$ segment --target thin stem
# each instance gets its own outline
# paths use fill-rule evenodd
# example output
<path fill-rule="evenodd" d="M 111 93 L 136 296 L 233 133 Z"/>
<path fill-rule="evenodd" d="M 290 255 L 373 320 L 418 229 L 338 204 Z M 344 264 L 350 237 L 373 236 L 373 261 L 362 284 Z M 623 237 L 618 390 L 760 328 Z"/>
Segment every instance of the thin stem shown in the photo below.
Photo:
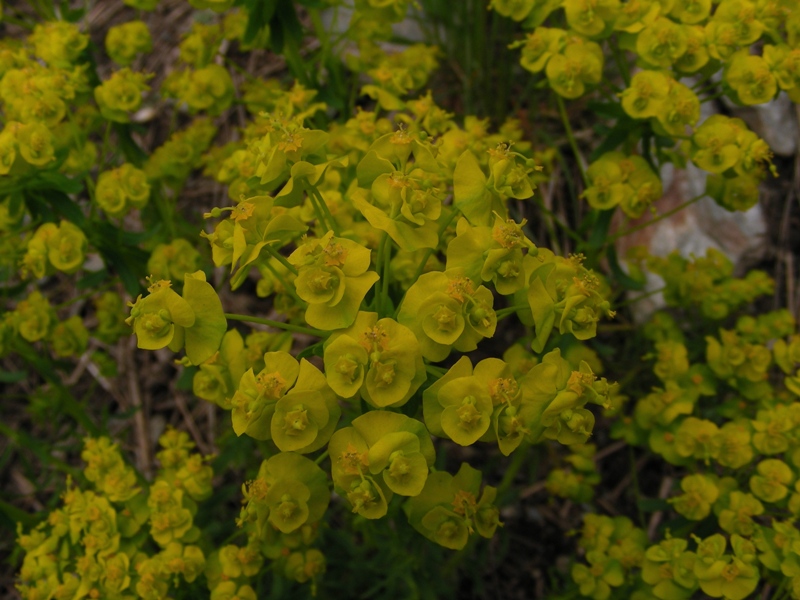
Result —
<path fill-rule="evenodd" d="M 311 188 L 309 186 L 308 191 L 308 196 L 314 210 L 317 220 L 321 226 L 325 231 L 332 231 L 332 228 L 326 219 L 326 216 L 314 194 L 311 192 Z"/>
<path fill-rule="evenodd" d="M 572 130 L 563 100 L 561 96 L 556 93 L 556 98 L 559 110 L 569 143 L 573 153 L 581 175 L 581 177 L 586 187 L 590 186 L 589 182 L 583 167 L 582 158 L 578 148 L 577 143 Z"/>
<path fill-rule="evenodd" d="M 630 462 L 633 491 L 636 503 L 637 511 L 641 527 L 646 530 L 646 522 L 643 511 L 640 504 L 641 496 L 635 455 L 634 453 L 633 446 L 629 446 L 629 458 Z"/>
<path fill-rule="evenodd" d="M 518 305 L 509 307 L 496 311 L 496 316 L 498 320 L 522 310 L 530 309 L 530 305 Z"/>
<path fill-rule="evenodd" d="M 625 56 L 620 48 L 618 43 L 614 43 L 609 45 L 611 46 L 614 58 L 620 71 L 620 73 L 625 83 L 626 87 L 628 87 L 631 79 L 628 64 Z"/>
<path fill-rule="evenodd" d="M 225 319 L 260 324 L 291 332 L 300 333 L 316 337 L 325 338 L 329 336 L 331 332 L 294 325 L 269 319 L 230 313 L 225 313 Z"/>
<path fill-rule="evenodd" d="M 786 592 L 788 584 L 790 579 L 785 576 L 772 596 L 773 600 L 783 600 L 784 597 L 789 595 Z"/>
<path fill-rule="evenodd" d="M 331 229 L 338 238 L 339 232 L 338 225 L 329 208 L 317 187 L 313 185 L 309 185 L 309 189 L 312 194 L 317 200 L 323 213 L 328 221 Z"/>
<path fill-rule="evenodd" d="M 615 304 L 615 310 L 630 305 L 657 294 L 665 290 L 666 286 L 661 287 L 639 295 L 631 299 L 619 304 Z"/>
<path fill-rule="evenodd" d="M 317 465 L 321 464 L 328 456 L 329 455 L 329 451 L 327 449 L 313 462 Z"/>
<path fill-rule="evenodd" d="M 98 293 L 114 286 L 117 282 L 111 281 L 82 294 L 75 296 L 64 302 L 53 307 L 57 311 L 98 294 Z"/>
<path fill-rule="evenodd" d="M 379 285 L 375 287 L 375 291 L 374 306 L 376 311 L 379 315 L 383 315 L 383 302 L 384 298 L 383 289 L 383 281 L 385 278 L 385 273 L 381 270 L 384 263 L 384 255 L 387 251 L 387 241 L 389 237 L 387 232 L 383 231 L 381 235 L 378 247 L 376 259 L 376 270 L 380 272 L 381 278 Z"/>
<path fill-rule="evenodd" d="M 389 295 L 390 263 L 391 259 L 392 243 L 391 237 L 386 234 L 386 238 L 384 250 L 383 261 L 381 276 L 381 303 L 386 309 L 388 311 L 391 304 Z"/>
<path fill-rule="evenodd" d="M 170 206 L 169 199 L 164 191 L 163 186 L 159 185 L 152 188 L 151 196 L 158 212 L 166 226 L 171 238 L 175 238 L 176 234 L 175 221 L 174 223 L 175 208 L 174 206 Z"/>
<path fill-rule="evenodd" d="M 262 261 L 265 266 L 272 274 L 283 286 L 286 292 L 294 299 L 297 304 L 301 306 L 305 305 L 305 303 L 297 294 L 295 290 L 293 285 L 290 285 L 278 271 L 267 261 Z"/>
<path fill-rule="evenodd" d="M 270 254 L 292 273 L 296 276 L 298 274 L 298 270 L 282 255 L 275 249 L 271 247 L 272 246 L 268 244 L 263 247 L 270 253 Z"/>
<path fill-rule="evenodd" d="M 673 215 L 694 203 L 707 195 L 703 193 L 654 218 L 644 223 L 635 226 L 611 236 L 606 242 L 604 246 L 605 247 L 619 239 L 646 228 L 656 223 Z"/>
<path fill-rule="evenodd" d="M 568 237 L 579 243 L 583 243 L 583 239 L 571 228 L 565 223 L 551 210 L 546 207 L 540 198 L 536 197 L 537 198 L 536 202 L 538 207 L 555 223 L 565 232 Z"/>
<path fill-rule="evenodd" d="M 441 378 L 447 371 L 446 369 L 432 365 L 425 364 L 425 367 L 427 372 L 437 378 Z"/>
<path fill-rule="evenodd" d="M 527 455 L 531 448 L 531 444 L 524 440 L 516 450 L 509 466 L 505 471 L 503 478 L 497 488 L 497 497 L 501 502 L 503 497 L 512 485 L 517 474 L 521 468 L 526 462 Z"/>
<path fill-rule="evenodd" d="M 437 248 L 428 248 L 414 275 L 413 280 L 416 281 L 423 273 L 428 261 Z M 445 230 L 449 227 L 459 214 L 459 209 L 453 208 L 450 215 L 440 226 L 438 230 L 438 238 L 440 239 Z"/>
<path fill-rule="evenodd" d="M 111 123 L 112 122 L 108 121 L 104 130 L 101 149 L 100 158 L 100 166 L 101 170 L 104 169 L 106 164 L 108 164 L 106 160 L 108 149 L 109 141 L 110 139 Z"/>

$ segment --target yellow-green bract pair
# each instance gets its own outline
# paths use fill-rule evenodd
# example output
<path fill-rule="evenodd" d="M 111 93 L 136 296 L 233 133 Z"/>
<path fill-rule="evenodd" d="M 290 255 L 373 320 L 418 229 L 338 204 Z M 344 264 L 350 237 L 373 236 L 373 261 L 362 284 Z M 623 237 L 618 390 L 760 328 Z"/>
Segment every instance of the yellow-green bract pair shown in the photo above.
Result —
<path fill-rule="evenodd" d="M 228 326 L 219 297 L 211 285 L 206 282 L 204 273 L 198 270 L 195 274 L 185 274 L 183 296 L 170 289 L 171 282 L 164 280 L 153 283 L 149 288 L 150 294 L 144 298 L 140 295 L 131 306 L 131 313 L 126 322 L 134 328 L 139 348 L 153 350 L 168 347 L 175 353 L 185 346 L 187 356 L 193 364 L 200 364 L 212 356 L 218 349 Z"/>
<path fill-rule="evenodd" d="M 346 497 L 356 513 L 370 519 L 376 519 L 386 515 L 388 504 L 394 493 L 405 496 L 416 496 L 422 491 L 428 477 L 428 473 L 435 460 L 435 452 L 429 435 L 423 424 L 402 414 L 385 411 L 371 411 L 354 420 L 351 427 L 344 428 L 336 432 L 331 439 L 329 446 L 334 484 Z"/>
<path fill-rule="evenodd" d="M 326 444 L 335 429 L 341 413 L 337 398 L 319 370 L 304 359 L 298 362 L 288 352 L 267 352 L 264 356 L 265 367 L 256 375 L 252 368 L 244 373 L 238 383 L 238 388 L 231 400 L 233 428 L 237 435 L 247 434 L 251 437 L 261 440 L 272 439 L 280 450 L 307 453 L 315 451 Z"/>
<path fill-rule="evenodd" d="M 563 444 L 585 443 L 591 433 L 595 420 L 592 413 L 584 407 L 587 402 L 604 403 L 609 388 L 604 380 L 597 381 L 586 363 L 581 363 L 581 371 L 573 371 L 556 350 L 545 355 L 542 361 L 517 381 L 504 361 L 492 358 L 481 361 L 473 368 L 469 357 L 462 357 L 451 369 L 423 393 L 424 419 L 429 431 L 435 436 L 448 438 L 465 447 L 479 441 L 497 441 L 502 454 L 508 455 L 516 449 L 525 438 L 534 444 L 543 438 L 554 439 Z"/>

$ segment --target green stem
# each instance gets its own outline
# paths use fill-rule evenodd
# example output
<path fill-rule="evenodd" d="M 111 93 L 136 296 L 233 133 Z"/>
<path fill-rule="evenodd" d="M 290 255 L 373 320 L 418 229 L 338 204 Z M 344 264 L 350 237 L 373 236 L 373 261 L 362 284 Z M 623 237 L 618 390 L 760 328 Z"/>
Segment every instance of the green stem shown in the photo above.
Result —
<path fill-rule="evenodd" d="M 628 64 L 625 56 L 619 46 L 618 42 L 610 44 L 612 49 L 613 55 L 619 69 L 622 77 L 625 83 L 625 87 L 628 88 L 631 80 Z"/>
<path fill-rule="evenodd" d="M 640 224 L 618 233 L 610 237 L 603 246 L 604 248 L 619 239 L 627 236 L 650 226 L 679 212 L 707 195 L 703 193 L 654 218 L 646 222 Z"/>
<path fill-rule="evenodd" d="M 104 131 L 101 148 L 100 159 L 100 170 L 103 171 L 107 163 L 106 158 L 110 137 L 111 126 L 111 122 L 107 121 Z"/>
<path fill-rule="evenodd" d="M 392 247 L 392 238 L 386 234 L 386 238 L 384 250 L 383 261 L 381 276 L 381 303 L 388 312 L 391 304 L 389 293 L 390 266 Z"/>
<path fill-rule="evenodd" d="M 328 456 L 329 455 L 329 451 L 327 449 L 313 462 L 317 465 L 321 464 Z"/>
<path fill-rule="evenodd" d="M 297 294 L 295 290 L 293 285 L 290 285 L 278 271 L 267 261 L 262 261 L 265 266 L 280 283 L 284 286 L 286 293 L 290 295 L 294 299 L 297 304 L 301 306 L 305 305 L 305 303 Z"/>
<path fill-rule="evenodd" d="M 329 336 L 331 332 L 294 325 L 269 319 L 230 313 L 225 313 L 225 318 L 230 320 L 260 324 L 291 332 L 300 333 L 316 337 L 325 338 Z"/>
<path fill-rule="evenodd" d="M 615 310 L 635 303 L 664 291 L 667 287 L 665 286 L 659 288 L 639 295 L 631 299 L 619 304 L 614 305 Z"/>
<path fill-rule="evenodd" d="M 516 450 L 509 466 L 506 470 L 500 483 L 497 488 L 497 495 L 498 501 L 502 502 L 503 497 L 514 482 L 514 479 L 521 468 L 526 461 L 531 445 L 529 442 L 523 441 Z"/>
<path fill-rule="evenodd" d="M 335 236 L 339 237 L 339 233 L 338 225 L 324 199 L 316 186 L 312 185 L 309 185 L 309 190 L 311 193 L 317 200 L 323 213 L 328 221 L 330 226 L 329 229 L 333 231 Z"/>
<path fill-rule="evenodd" d="M 447 371 L 446 369 L 432 365 L 426 364 L 425 367 L 427 372 L 437 378 L 441 378 Z"/>
<path fill-rule="evenodd" d="M 518 305 L 509 307 L 496 311 L 496 316 L 498 320 L 515 313 L 521 310 L 529 310 L 531 306 L 527 305 Z"/>
<path fill-rule="evenodd" d="M 556 93 L 556 98 L 559 110 L 569 143 L 573 153 L 581 175 L 581 177 L 586 187 L 590 187 L 590 182 L 589 182 L 583 167 L 582 160 L 569 120 L 563 100 L 561 96 Z"/>
<path fill-rule="evenodd" d="M 550 219 L 564 231 L 566 235 L 576 242 L 581 243 L 583 242 L 583 240 L 578 233 L 577 233 L 565 223 L 551 210 L 544 206 L 543 202 L 540 197 L 535 197 L 537 204 L 541 211 L 545 213 Z M 552 235 L 554 235 L 553 231 Z"/>
<path fill-rule="evenodd" d="M 71 298 L 60 304 L 54 306 L 53 308 L 57 311 L 95 295 L 117 284 L 115 281 L 111 281 L 82 294 Z"/>
<path fill-rule="evenodd" d="M 76 479 L 81 478 L 81 471 L 65 462 L 55 457 L 42 446 L 36 444 L 23 432 L 19 432 L 1 422 L 0 423 L 0 432 L 15 445 L 20 448 L 24 448 L 30 451 L 43 463 L 54 467 Z"/>
<path fill-rule="evenodd" d="M 277 260 L 292 273 L 296 276 L 298 274 L 298 270 L 282 255 L 275 249 L 271 247 L 272 246 L 268 244 L 263 247 Z"/>
<path fill-rule="evenodd" d="M 313 208 L 318 222 L 322 228 L 326 231 L 332 231 L 332 228 L 326 219 L 326 216 L 314 194 L 311 192 L 311 188 L 309 187 L 307 188 L 308 196 Z"/>
<path fill-rule="evenodd" d="M 784 597 L 789 595 L 786 592 L 790 578 L 784 577 L 780 584 L 776 589 L 775 593 L 771 597 L 775 600 L 783 600 Z"/>
<path fill-rule="evenodd" d="M 378 247 L 376 259 L 376 270 L 381 274 L 380 283 L 375 288 L 374 308 L 379 315 L 383 315 L 383 302 L 384 298 L 383 289 L 383 281 L 386 275 L 382 269 L 385 260 L 384 255 L 387 251 L 388 232 L 383 231 L 381 235 Z"/>
<path fill-rule="evenodd" d="M 633 485 L 633 490 L 639 519 L 641 528 L 646 530 L 647 526 L 641 506 L 640 502 L 641 498 L 638 475 L 636 465 L 636 458 L 634 453 L 633 446 L 628 446 L 632 481 Z"/>
<path fill-rule="evenodd" d="M 436 250 L 436 248 L 428 248 L 414 275 L 413 280 L 416 281 L 422 274 L 428 261 Z M 441 239 L 442 235 L 457 217 L 460 211 L 453 207 L 450 216 L 439 226 L 437 238 Z"/>
<path fill-rule="evenodd" d="M 175 212 L 174 207 L 169 205 L 169 199 L 164 192 L 163 186 L 159 185 L 153 187 L 151 195 L 158 212 L 166 226 L 171 239 L 176 238 L 176 231 L 174 219 Z"/>

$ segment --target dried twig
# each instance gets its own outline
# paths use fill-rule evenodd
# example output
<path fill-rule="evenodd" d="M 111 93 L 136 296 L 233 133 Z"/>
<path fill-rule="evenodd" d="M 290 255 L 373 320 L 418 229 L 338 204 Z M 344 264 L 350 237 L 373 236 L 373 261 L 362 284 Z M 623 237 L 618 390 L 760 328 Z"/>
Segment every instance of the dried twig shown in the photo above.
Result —
<path fill-rule="evenodd" d="M 135 350 L 136 338 L 132 337 L 128 344 L 121 344 L 120 351 L 122 356 L 128 387 L 128 405 L 136 410 L 133 416 L 134 433 L 136 442 L 135 452 L 138 470 L 148 478 L 152 477 L 153 460 L 146 413 L 143 405 L 141 391 L 139 384 L 139 374 L 136 369 L 135 356 Z"/>

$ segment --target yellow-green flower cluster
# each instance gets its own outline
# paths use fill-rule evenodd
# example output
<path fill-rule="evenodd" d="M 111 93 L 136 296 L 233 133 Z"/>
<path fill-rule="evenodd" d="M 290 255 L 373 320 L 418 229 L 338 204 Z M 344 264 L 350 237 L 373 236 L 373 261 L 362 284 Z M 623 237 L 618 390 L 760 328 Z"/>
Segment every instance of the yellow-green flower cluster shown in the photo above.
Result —
<path fill-rule="evenodd" d="M 176 132 L 161 146 L 155 149 L 144 164 L 143 168 L 149 180 L 154 181 L 160 180 L 172 187 L 179 188 L 192 171 L 200 166 L 202 153 L 207 150 L 216 135 L 217 129 L 211 120 L 205 117 L 198 117 L 184 129 Z"/>
<path fill-rule="evenodd" d="M 74 273 L 81 268 L 85 260 L 88 243 L 86 236 L 83 231 L 70 221 L 61 221 L 58 225 L 51 223 L 44 224 L 37 228 L 32 237 L 28 240 L 26 252 L 21 262 L 21 270 L 24 276 L 32 276 L 38 279 L 56 270 L 69 274 Z"/>
<path fill-rule="evenodd" d="M 721 251 L 709 247 L 705 257 L 696 257 L 692 261 L 674 252 L 666 257 L 646 257 L 647 267 L 665 280 L 664 298 L 668 305 L 684 307 L 698 305 L 704 317 L 715 320 L 723 319 L 733 311 L 761 296 L 772 293 L 774 284 L 764 271 L 750 270 L 743 279 L 732 278 L 733 264 Z"/>
<path fill-rule="evenodd" d="M 584 550 L 587 564 L 577 563 L 572 566 L 571 575 L 574 582 L 578 585 L 581 596 L 601 600 L 608 598 L 612 594 L 612 589 L 622 586 L 632 569 L 641 567 L 643 562 L 647 537 L 644 531 L 634 526 L 630 520 L 625 517 L 609 517 L 588 512 L 584 519 L 579 546 Z"/>
<path fill-rule="evenodd" d="M 153 47 L 153 40 L 147 25 L 142 21 L 134 20 L 109 28 L 105 41 L 106 51 L 111 59 L 123 68 L 131 65 L 137 56 L 149 53 Z"/>
<path fill-rule="evenodd" d="M 25 534 L 19 527 L 18 542 L 25 553 L 16 589 L 25 600 L 47 597 L 134 598 L 162 598 L 181 576 L 186 582 L 193 582 L 205 569 L 204 552 L 192 542 L 199 540 L 200 531 L 192 526 L 193 513 L 198 509 L 191 499 L 201 500 L 210 494 L 211 470 L 200 455 L 190 453 L 193 447 L 186 434 L 169 429 L 159 440 L 163 450 L 157 456 L 163 466 L 149 490 L 142 488 L 134 470 L 125 464 L 116 445 L 107 438 L 86 438 L 81 456 L 86 464 L 84 474 L 94 490 L 82 490 L 69 483 L 60 507 L 53 510 L 45 521 Z M 154 550 L 147 544 L 151 538 L 160 549 Z"/>
<path fill-rule="evenodd" d="M 662 186 L 660 178 L 654 172 L 646 160 L 639 156 L 626 156 L 620 152 L 611 152 L 603 155 L 589 166 L 587 173 L 590 184 L 582 195 L 593 208 L 604 210 L 619 206 L 628 217 L 635 218 L 641 217 L 646 209 L 662 196 Z"/>
<path fill-rule="evenodd" d="M 146 84 L 147 76 L 141 73 L 135 72 L 126 67 L 112 73 L 111 77 L 94 89 L 94 97 L 102 116 L 109 121 L 120 123 L 126 123 L 130 121 L 130 114 L 138 110 L 142 103 L 142 94 L 150 89 Z"/>
<path fill-rule="evenodd" d="M 100 173 L 95 189 L 95 200 L 98 205 L 109 217 L 124 217 L 131 209 L 142 209 L 150 199 L 151 187 L 144 172 L 129 163 L 125 163 L 121 167 Z"/>

